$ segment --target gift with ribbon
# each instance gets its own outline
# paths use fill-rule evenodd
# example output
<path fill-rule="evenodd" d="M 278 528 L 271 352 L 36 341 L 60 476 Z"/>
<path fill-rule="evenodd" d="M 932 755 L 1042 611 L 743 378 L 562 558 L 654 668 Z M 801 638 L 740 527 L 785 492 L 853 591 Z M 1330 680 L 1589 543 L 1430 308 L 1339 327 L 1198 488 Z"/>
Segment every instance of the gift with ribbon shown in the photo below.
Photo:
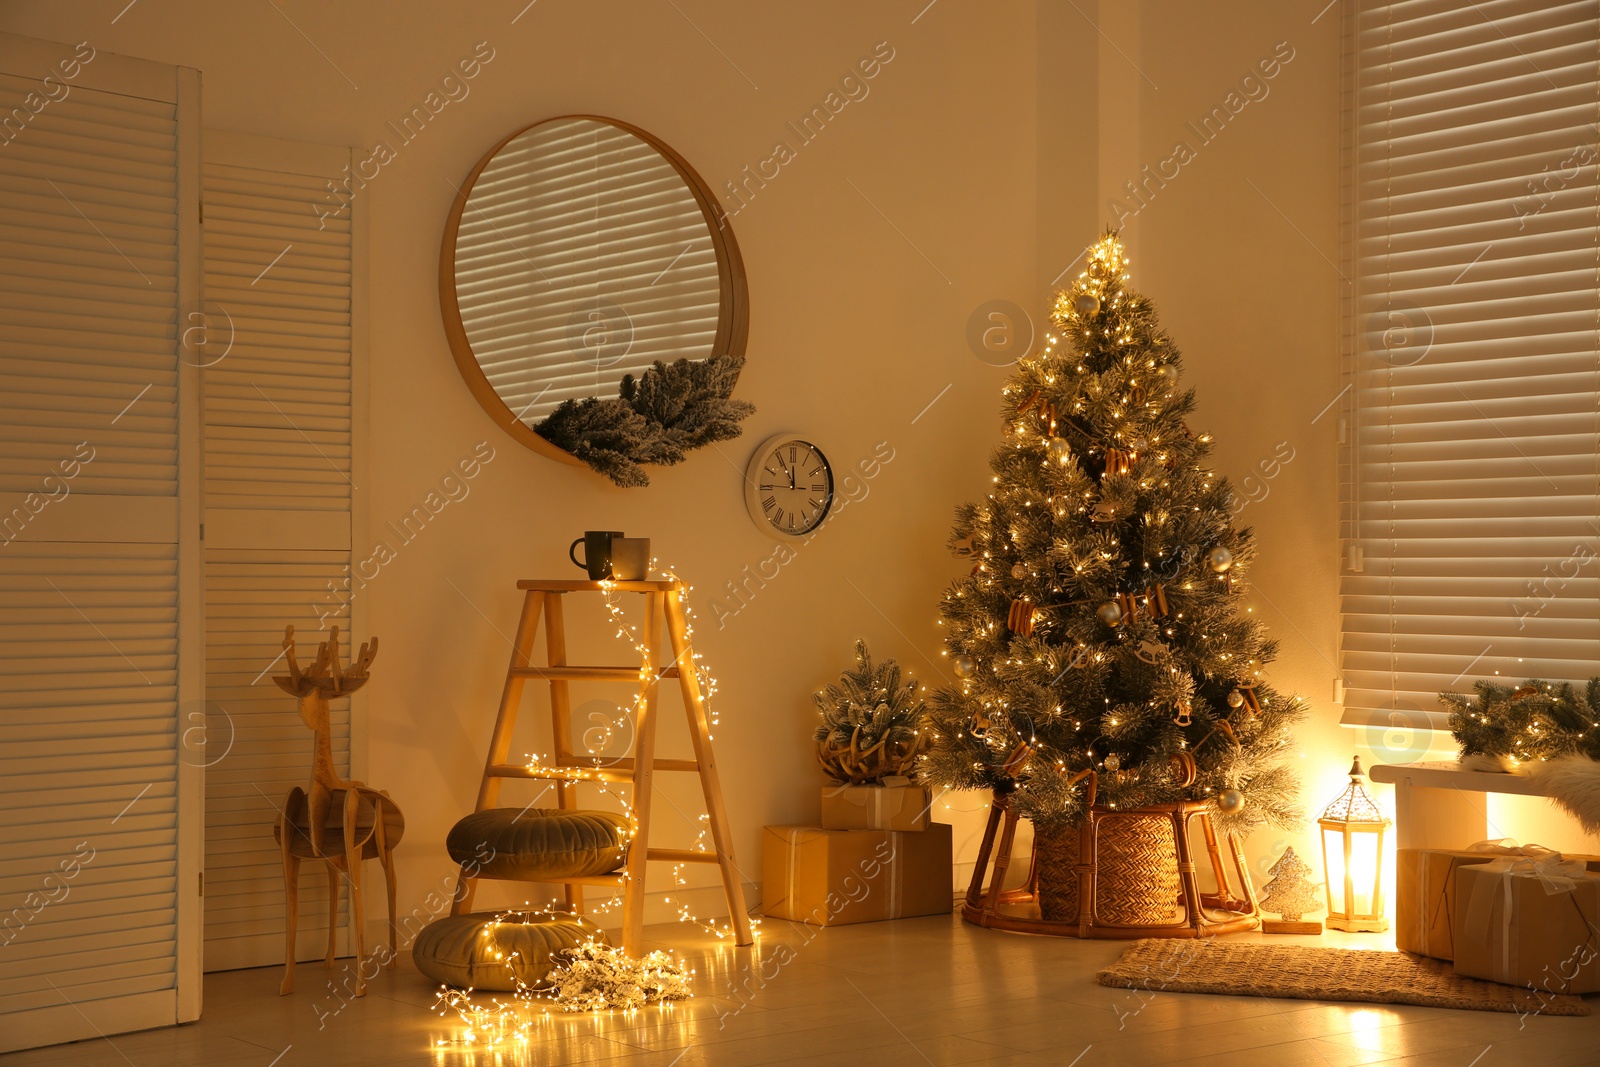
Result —
<path fill-rule="evenodd" d="M 817 827 L 767 826 L 764 837 L 763 900 L 766 916 L 822 926 L 950 913 L 952 894 L 952 832 L 950 824 L 931 823 L 922 831 L 862 830 L 825 830 Z"/>
<path fill-rule="evenodd" d="M 1498 858 L 1544 858 L 1558 855 L 1540 845 L 1518 846 L 1514 841 L 1504 839 L 1477 843 L 1464 850 L 1426 849 L 1401 849 L 1397 852 L 1395 933 L 1397 949 L 1443 960 L 1454 959 L 1454 924 L 1456 913 L 1456 876 L 1459 867 L 1487 863 Z"/>
<path fill-rule="evenodd" d="M 1455 870 L 1454 969 L 1458 974 L 1529 988 L 1539 993 L 1578 994 L 1600 991 L 1600 874 L 1589 869 L 1591 861 L 1583 857 L 1568 858 L 1547 851 L 1542 854 L 1501 857 Z"/>

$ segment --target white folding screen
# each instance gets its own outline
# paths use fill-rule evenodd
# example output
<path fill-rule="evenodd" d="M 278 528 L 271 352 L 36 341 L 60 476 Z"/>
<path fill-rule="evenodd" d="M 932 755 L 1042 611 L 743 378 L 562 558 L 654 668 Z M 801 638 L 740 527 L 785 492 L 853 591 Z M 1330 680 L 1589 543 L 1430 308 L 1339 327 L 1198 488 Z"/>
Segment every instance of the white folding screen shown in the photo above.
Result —
<path fill-rule="evenodd" d="M 328 182 L 339 179 L 351 156 L 343 149 L 206 131 L 204 172 L 205 290 L 205 572 L 208 734 L 212 741 L 206 789 L 206 970 L 282 962 L 285 906 L 280 855 L 271 830 L 286 791 L 309 780 L 313 738 L 271 676 L 285 671 L 280 657 L 284 625 L 294 624 L 298 640 L 314 646 L 333 625 L 350 635 L 352 616 L 348 587 L 353 518 L 360 500 L 362 423 L 357 235 L 365 201 L 336 214 L 327 211 Z M 300 958 L 321 958 L 329 921 L 322 865 L 304 867 L 299 947 Z M 334 757 L 340 774 L 350 774 L 351 701 L 332 703 Z"/>
<path fill-rule="evenodd" d="M 1358 1 L 1347 12 L 1351 58 L 1348 260 L 1354 266 L 1346 380 L 1352 392 L 1343 469 L 1342 669 L 1345 682 L 1345 723 L 1380 727 L 1443 727 L 1438 691 L 1467 689 L 1477 678 L 1581 680 L 1600 673 L 1600 297 L 1600 13 L 1594 0 Z"/>
<path fill-rule="evenodd" d="M 181 743 L 201 705 L 198 471 L 198 376 L 179 359 L 178 318 L 198 297 L 198 78 L 195 72 L 32 39 L 0 35 L 0 325 L 0 1051 L 190 1020 L 199 1015 L 200 796 L 204 770 Z"/>

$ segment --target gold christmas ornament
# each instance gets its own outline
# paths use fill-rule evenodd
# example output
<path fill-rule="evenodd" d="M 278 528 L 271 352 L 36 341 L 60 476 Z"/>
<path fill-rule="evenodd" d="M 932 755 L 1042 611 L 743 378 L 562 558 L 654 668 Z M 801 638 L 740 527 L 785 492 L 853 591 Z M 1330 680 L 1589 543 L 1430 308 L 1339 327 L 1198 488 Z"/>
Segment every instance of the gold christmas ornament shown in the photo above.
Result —
<path fill-rule="evenodd" d="M 970 678 L 974 672 L 976 667 L 974 659 L 967 655 L 957 655 L 953 661 L 953 668 L 956 675 L 961 678 Z"/>
<path fill-rule="evenodd" d="M 1130 472 L 1133 464 L 1137 457 L 1132 450 L 1109 448 L 1106 452 L 1106 474 L 1126 475 Z"/>
<path fill-rule="evenodd" d="M 1229 571 L 1233 564 L 1233 556 L 1230 550 L 1223 546 L 1216 546 L 1207 555 L 1208 564 L 1213 571 L 1220 574 Z"/>
<path fill-rule="evenodd" d="M 1020 562 L 1013 565 L 1010 570 L 1011 576 L 1015 579 L 1022 579 L 1026 577 L 1028 573 L 1026 566 Z"/>
<path fill-rule="evenodd" d="M 1246 798 L 1240 790 L 1230 787 L 1222 791 L 1217 797 L 1216 806 L 1221 813 L 1231 815 L 1239 813 L 1245 808 Z"/>
<path fill-rule="evenodd" d="M 1047 448 L 1051 456 L 1059 462 L 1066 463 L 1071 457 L 1071 452 L 1069 444 L 1064 438 L 1052 437 L 1047 441 Z"/>
<path fill-rule="evenodd" d="M 1166 365 L 1156 369 L 1156 374 L 1164 386 L 1170 389 L 1175 388 L 1179 380 L 1179 372 L 1175 366 Z"/>
<path fill-rule="evenodd" d="M 1073 298 L 1073 307 L 1078 316 L 1082 318 L 1088 318 L 1098 314 L 1101 306 L 1101 301 L 1096 295 L 1084 293 Z"/>
<path fill-rule="evenodd" d="M 1118 771 L 1121 766 L 1121 758 L 1115 753 L 1110 753 L 1104 758 L 1103 765 L 1107 771 L 1114 772 Z"/>
<path fill-rule="evenodd" d="M 1226 700 L 1229 707 L 1237 709 L 1243 706 L 1245 702 L 1243 694 L 1236 688 L 1227 695 Z"/>
<path fill-rule="evenodd" d="M 1098 608 L 1097 615 L 1101 622 L 1108 627 L 1116 628 L 1121 623 L 1123 616 L 1123 610 L 1115 600 L 1105 602 Z"/>

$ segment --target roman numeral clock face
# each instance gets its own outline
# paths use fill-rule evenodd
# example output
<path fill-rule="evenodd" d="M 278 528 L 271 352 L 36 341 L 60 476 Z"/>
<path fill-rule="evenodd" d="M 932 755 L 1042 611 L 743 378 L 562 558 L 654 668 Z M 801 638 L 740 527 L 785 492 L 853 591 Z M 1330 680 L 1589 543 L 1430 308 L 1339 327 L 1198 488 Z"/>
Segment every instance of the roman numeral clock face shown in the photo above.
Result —
<path fill-rule="evenodd" d="M 825 456 L 815 445 L 790 435 L 781 435 L 765 442 L 752 458 L 745 479 L 747 505 L 755 522 L 768 533 L 781 539 L 798 539 L 817 529 L 826 518 L 833 502 L 834 488 L 833 473 Z"/>

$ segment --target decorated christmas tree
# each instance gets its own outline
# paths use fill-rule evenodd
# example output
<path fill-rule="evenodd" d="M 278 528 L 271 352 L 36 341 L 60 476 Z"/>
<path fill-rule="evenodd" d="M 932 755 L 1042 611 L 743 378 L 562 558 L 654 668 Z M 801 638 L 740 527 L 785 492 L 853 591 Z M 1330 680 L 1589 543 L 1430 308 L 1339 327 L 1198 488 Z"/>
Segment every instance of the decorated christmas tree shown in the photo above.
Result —
<path fill-rule="evenodd" d="M 1277 647 L 1244 606 L 1246 578 L 1256 552 L 1250 530 L 1232 527 L 1229 483 L 1206 467 L 1210 436 L 1193 434 L 1184 419 L 1194 408 L 1193 391 L 1181 388 L 1181 354 L 1158 326 L 1151 301 L 1128 288 L 1123 245 L 1110 233 L 1090 249 L 1088 267 L 1071 289 L 1056 295 L 1045 349 L 1021 361 L 1003 390 L 1004 440 L 992 455 L 993 490 L 984 502 L 960 506 L 949 545 L 973 566 L 943 597 L 941 621 L 958 684 L 931 695 L 932 748 L 921 761 L 922 778 L 954 788 L 991 788 L 1040 829 L 1056 829 L 1082 821 L 1091 803 L 1127 809 L 1182 800 L 1210 801 L 1220 829 L 1243 830 L 1263 822 L 1289 827 L 1299 821 L 1296 779 L 1280 759 L 1305 708 L 1298 697 L 1279 696 L 1264 677 Z"/>

